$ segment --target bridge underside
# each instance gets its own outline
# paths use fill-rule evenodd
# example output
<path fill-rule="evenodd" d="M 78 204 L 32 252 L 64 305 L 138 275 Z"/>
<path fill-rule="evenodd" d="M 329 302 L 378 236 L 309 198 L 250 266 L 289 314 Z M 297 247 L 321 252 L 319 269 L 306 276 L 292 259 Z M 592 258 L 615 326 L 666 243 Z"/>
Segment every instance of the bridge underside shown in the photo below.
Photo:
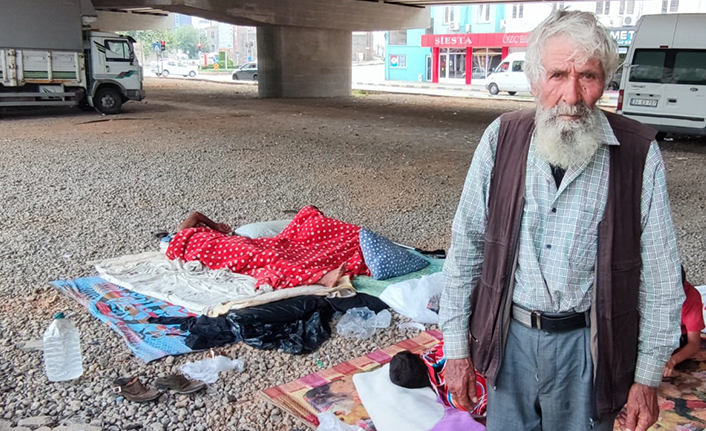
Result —
<path fill-rule="evenodd" d="M 138 15 L 144 14 L 146 7 L 158 12 L 163 11 L 195 16 L 236 25 L 257 26 L 259 91 L 260 97 L 337 97 L 350 95 L 351 89 L 352 31 L 366 31 L 413 28 L 425 28 L 429 26 L 429 10 L 425 7 L 386 3 L 382 1 L 347 0 L 108 0 L 93 0 L 93 5 L 100 13 L 139 9 Z M 102 28 L 118 30 L 106 22 Z"/>

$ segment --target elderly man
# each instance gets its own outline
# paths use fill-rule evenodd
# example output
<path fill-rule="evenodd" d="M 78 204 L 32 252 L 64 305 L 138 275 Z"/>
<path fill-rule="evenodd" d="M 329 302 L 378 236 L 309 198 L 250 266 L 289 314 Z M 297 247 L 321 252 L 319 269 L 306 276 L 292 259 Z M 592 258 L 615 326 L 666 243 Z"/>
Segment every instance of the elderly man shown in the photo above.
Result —
<path fill-rule="evenodd" d="M 619 62 L 616 45 L 590 12 L 556 11 L 531 33 L 524 67 L 537 101 L 536 109 L 505 114 L 488 126 L 474 155 L 453 225 L 451 250 L 444 269 L 445 283 L 441 306 L 441 324 L 446 344 L 448 385 L 457 402 L 470 407 L 475 402 L 474 367 L 489 380 L 487 423 L 488 431 L 555 430 L 611 430 L 618 411 L 627 406 L 619 421 L 624 429 L 645 431 L 659 416 L 656 393 L 666 361 L 679 342 L 680 311 L 684 296 L 680 283 L 680 263 L 667 194 L 664 164 L 652 129 L 631 120 L 599 110 L 596 105 Z"/>

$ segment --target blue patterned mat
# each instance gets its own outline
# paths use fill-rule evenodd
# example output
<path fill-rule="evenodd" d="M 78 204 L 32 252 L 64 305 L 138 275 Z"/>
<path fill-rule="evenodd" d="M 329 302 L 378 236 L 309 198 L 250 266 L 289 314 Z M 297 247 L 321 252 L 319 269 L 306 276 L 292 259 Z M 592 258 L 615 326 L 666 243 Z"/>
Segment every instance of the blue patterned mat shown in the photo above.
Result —
<path fill-rule="evenodd" d="M 56 288 L 88 309 L 91 314 L 107 324 L 115 331 L 122 336 L 130 349 L 141 359 L 148 362 L 167 356 L 184 354 L 193 351 L 183 343 L 189 333 L 180 329 L 178 325 L 165 325 L 148 323 L 148 318 L 162 316 L 173 317 L 196 316 L 182 307 L 131 291 L 109 282 L 100 277 L 88 277 L 71 280 L 60 280 L 50 283 Z"/>

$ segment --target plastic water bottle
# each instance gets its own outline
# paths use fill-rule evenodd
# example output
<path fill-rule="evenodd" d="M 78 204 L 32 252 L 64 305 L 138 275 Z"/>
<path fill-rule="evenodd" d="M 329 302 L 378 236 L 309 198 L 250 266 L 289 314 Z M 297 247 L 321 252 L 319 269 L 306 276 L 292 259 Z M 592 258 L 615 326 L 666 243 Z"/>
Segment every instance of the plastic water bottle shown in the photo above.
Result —
<path fill-rule="evenodd" d="M 79 334 L 78 330 L 69 319 L 66 319 L 64 313 L 62 312 L 56 314 L 53 321 L 44 334 L 43 339 L 44 360 L 45 372 L 49 381 L 66 381 L 75 379 L 82 375 L 83 371 Z"/>

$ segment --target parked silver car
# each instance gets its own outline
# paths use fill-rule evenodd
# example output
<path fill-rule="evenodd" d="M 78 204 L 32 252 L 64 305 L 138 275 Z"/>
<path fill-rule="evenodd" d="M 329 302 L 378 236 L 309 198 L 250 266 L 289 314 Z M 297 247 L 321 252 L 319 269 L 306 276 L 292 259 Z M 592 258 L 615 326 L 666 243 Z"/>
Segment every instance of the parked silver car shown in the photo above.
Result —
<path fill-rule="evenodd" d="M 232 75 L 232 80 L 249 80 L 258 81 L 258 67 L 256 62 L 250 62 L 236 68 Z"/>

